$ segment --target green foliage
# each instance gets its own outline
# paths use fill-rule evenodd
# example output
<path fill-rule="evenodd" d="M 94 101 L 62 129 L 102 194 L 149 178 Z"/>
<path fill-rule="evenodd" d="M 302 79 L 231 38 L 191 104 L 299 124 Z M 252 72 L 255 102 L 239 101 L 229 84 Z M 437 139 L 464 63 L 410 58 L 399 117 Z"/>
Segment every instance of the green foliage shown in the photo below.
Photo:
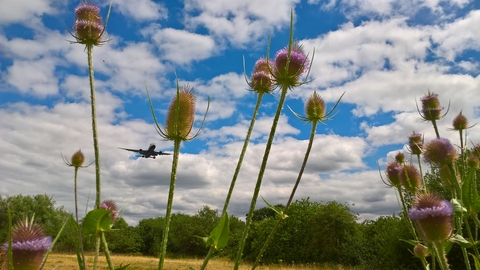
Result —
<path fill-rule="evenodd" d="M 252 221 L 259 221 L 272 217 L 276 217 L 276 212 L 272 209 L 268 207 L 264 207 L 262 208 L 261 208 L 254 210 L 253 214 Z M 278 205 L 274 205 L 275 208 L 280 209 L 284 209 L 285 206 L 281 204 L 276 204 Z M 245 215 L 248 216 L 248 215 L 249 214 Z"/>
<path fill-rule="evenodd" d="M 137 231 L 141 240 L 140 252 L 145 255 L 157 256 L 160 252 L 162 235 L 163 231 L 164 223 L 164 219 L 165 218 L 161 217 L 154 218 L 142 219 L 139 223 L 137 227 Z"/>
<path fill-rule="evenodd" d="M 122 217 L 116 218 L 116 220 L 111 230 L 106 232 L 105 236 L 107 240 L 109 249 L 112 252 L 117 253 L 132 254 L 136 254 L 141 252 L 142 243 L 142 239 L 140 236 L 138 228 L 133 226 L 129 226 Z"/>
<path fill-rule="evenodd" d="M 113 225 L 112 221 L 110 217 L 110 211 L 103 209 L 96 209 L 89 212 L 88 212 L 85 218 L 82 223 L 82 228 L 85 234 L 94 234 L 110 230 Z"/>

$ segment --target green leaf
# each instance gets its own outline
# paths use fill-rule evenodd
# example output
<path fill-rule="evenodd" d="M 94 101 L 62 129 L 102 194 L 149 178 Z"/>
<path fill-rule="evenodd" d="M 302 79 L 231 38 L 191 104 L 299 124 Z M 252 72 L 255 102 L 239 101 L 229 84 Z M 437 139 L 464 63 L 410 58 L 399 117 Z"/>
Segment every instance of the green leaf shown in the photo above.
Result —
<path fill-rule="evenodd" d="M 459 244 L 461 247 L 466 248 L 471 248 L 474 244 L 465 239 L 462 235 L 458 234 L 454 234 L 449 240 L 450 242 Z"/>
<path fill-rule="evenodd" d="M 267 204 L 267 206 L 279 215 L 280 219 L 282 219 L 282 220 L 287 218 L 289 216 L 282 212 L 284 211 L 278 209 L 274 206 L 270 204 L 261 196 L 263 201 Z"/>
<path fill-rule="evenodd" d="M 82 224 L 83 231 L 88 234 L 96 234 L 97 232 L 104 231 L 109 231 L 113 225 L 113 223 L 111 220 L 110 216 L 110 212 L 109 210 L 101 209 L 96 209 L 87 213 L 84 220 Z"/>
<path fill-rule="evenodd" d="M 462 185 L 462 199 L 466 209 L 470 216 L 477 213 L 480 212 L 480 196 L 476 188 L 475 181 L 474 176 L 475 178 L 475 169 L 471 168 L 463 184 Z"/>
<path fill-rule="evenodd" d="M 457 213 L 467 212 L 467 211 L 457 199 L 452 199 L 451 202 L 454 209 L 454 212 Z"/>
<path fill-rule="evenodd" d="M 480 270 L 480 262 L 478 258 L 479 257 L 477 257 L 473 254 L 470 253 L 471 256 L 473 257 L 475 265 L 475 269 Z"/>
<path fill-rule="evenodd" d="M 130 266 L 130 264 L 128 264 L 124 266 L 121 264 L 120 265 L 120 266 L 114 269 L 117 270 L 123 270 L 127 269 L 128 266 Z"/>
<path fill-rule="evenodd" d="M 222 249 L 227 245 L 228 241 L 230 226 L 230 221 L 227 213 L 225 212 L 222 216 L 219 222 L 214 229 L 213 229 L 208 237 L 202 237 L 196 236 L 201 239 L 202 239 L 205 244 L 214 248 L 217 250 L 221 250 Z"/>

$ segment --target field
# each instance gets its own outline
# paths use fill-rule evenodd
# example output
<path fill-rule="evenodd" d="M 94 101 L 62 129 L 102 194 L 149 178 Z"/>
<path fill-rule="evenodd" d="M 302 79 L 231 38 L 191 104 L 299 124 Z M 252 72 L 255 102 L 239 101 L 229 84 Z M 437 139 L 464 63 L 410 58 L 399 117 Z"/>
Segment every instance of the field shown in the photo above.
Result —
<path fill-rule="evenodd" d="M 137 270 L 158 269 L 158 258 L 153 257 L 135 256 L 111 256 L 116 268 L 123 264 L 123 265 L 130 264 L 130 266 L 126 269 Z M 76 258 L 76 255 L 62 254 L 51 254 L 48 259 L 44 269 L 78 269 Z M 339 266 L 319 265 L 270 265 L 257 267 L 258 270 L 281 269 L 289 270 L 294 269 L 307 269 L 346 270 L 353 270 L 354 268 L 343 267 Z M 164 269 L 167 270 L 185 270 L 191 267 L 199 269 L 203 261 L 200 259 L 166 259 Z M 233 269 L 233 262 L 225 259 L 214 259 L 209 262 L 207 269 L 214 270 Z M 107 265 L 104 256 L 99 256 L 99 269 L 107 269 Z M 87 264 L 87 269 L 92 269 L 93 263 L 93 256 L 86 256 Z M 242 264 L 240 268 L 241 270 L 251 269 L 251 264 Z"/>

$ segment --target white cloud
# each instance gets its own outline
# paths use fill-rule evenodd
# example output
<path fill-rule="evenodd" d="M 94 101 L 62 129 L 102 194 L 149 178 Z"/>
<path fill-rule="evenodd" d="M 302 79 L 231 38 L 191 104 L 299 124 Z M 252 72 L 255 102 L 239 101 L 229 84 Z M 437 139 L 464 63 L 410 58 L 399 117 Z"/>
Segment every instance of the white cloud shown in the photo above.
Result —
<path fill-rule="evenodd" d="M 124 0 L 118 0 L 113 2 L 112 9 L 115 13 L 117 8 L 124 16 L 133 18 L 137 21 L 153 21 L 168 18 L 168 11 L 163 5 L 150 0 L 138 0 L 134 1 Z M 110 1 L 106 1 L 106 3 L 110 4 Z"/>
<path fill-rule="evenodd" d="M 161 51 L 162 51 L 163 59 L 167 60 L 179 65 L 183 65 L 188 64 L 192 61 L 199 61 L 210 57 L 214 54 L 216 49 L 214 40 L 208 36 L 193 33 L 183 30 L 169 28 L 161 29 L 152 35 L 152 38 Z"/>
<path fill-rule="evenodd" d="M 34 22 L 39 22 L 35 19 L 43 15 L 49 14 L 51 15 L 57 12 L 55 5 L 61 4 L 61 1 L 51 0 L 2 0 L 0 3 L 0 25 L 4 24 L 17 23 L 25 23 L 30 25 Z"/>

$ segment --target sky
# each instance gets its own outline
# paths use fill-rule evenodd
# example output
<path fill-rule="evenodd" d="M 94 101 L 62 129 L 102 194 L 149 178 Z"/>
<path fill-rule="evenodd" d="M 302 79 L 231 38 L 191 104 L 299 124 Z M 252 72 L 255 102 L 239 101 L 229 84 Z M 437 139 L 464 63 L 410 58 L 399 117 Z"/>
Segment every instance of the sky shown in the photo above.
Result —
<path fill-rule="evenodd" d="M 307 145 L 311 126 L 297 119 L 289 109 L 304 115 L 304 103 L 315 89 L 327 103 L 327 111 L 331 109 L 339 97 L 345 92 L 333 119 L 318 126 L 310 157 L 294 199 L 307 198 L 311 201 L 347 203 L 360 220 L 398 213 L 399 206 L 395 191 L 382 183 L 376 161 L 384 171 L 385 165 L 401 150 L 410 158 L 405 146 L 412 131 L 424 134 L 426 142 L 435 137 L 432 125 L 419 117 L 416 105 L 428 91 L 438 93 L 441 104 L 450 112 L 438 123 L 441 136 L 458 143 L 458 134 L 448 130 L 454 117 L 461 112 L 474 124 L 480 120 L 480 31 L 480 2 L 476 0 L 250 0 L 236 1 L 228 0 L 138 1 L 114 0 L 106 31 L 109 42 L 93 50 L 100 152 L 102 199 L 115 199 L 126 221 L 133 226 L 143 219 L 165 215 L 172 161 L 172 155 L 145 160 L 118 147 L 145 149 L 153 142 L 159 151 L 172 152 L 174 143 L 162 139 L 156 132 L 145 89 L 149 89 L 157 117 L 162 125 L 169 104 L 175 92 L 176 77 L 180 85 L 190 84 L 197 95 L 194 131 L 198 130 L 210 96 L 210 108 L 201 134 L 193 140 L 182 144 L 173 207 L 173 213 L 194 214 L 205 205 L 221 211 L 253 112 L 256 98 L 246 82 L 256 60 L 269 54 L 271 58 L 288 43 L 291 10 L 294 16 L 294 37 L 313 58 L 309 83 L 288 92 L 260 192 L 261 196 L 271 204 L 286 203 L 298 174 Z M 83 45 L 70 43 L 75 39 L 69 34 L 75 18 L 73 11 L 80 1 L 46 0 L 2 0 L 0 6 L 0 196 L 48 194 L 68 211 L 74 211 L 73 168 L 65 165 L 62 155 L 68 158 L 80 148 L 89 163 L 94 161 L 90 100 L 86 52 Z M 248 210 L 279 95 L 278 90 L 264 98 L 228 210 L 229 214 L 244 218 Z M 95 169 L 93 165 L 78 172 L 79 209 L 92 209 L 95 198 Z M 468 144 L 480 143 L 479 124 L 468 130 Z M 97 0 L 104 20 L 108 11 L 109 1 Z M 267 206 L 260 198 L 256 208 Z"/>

